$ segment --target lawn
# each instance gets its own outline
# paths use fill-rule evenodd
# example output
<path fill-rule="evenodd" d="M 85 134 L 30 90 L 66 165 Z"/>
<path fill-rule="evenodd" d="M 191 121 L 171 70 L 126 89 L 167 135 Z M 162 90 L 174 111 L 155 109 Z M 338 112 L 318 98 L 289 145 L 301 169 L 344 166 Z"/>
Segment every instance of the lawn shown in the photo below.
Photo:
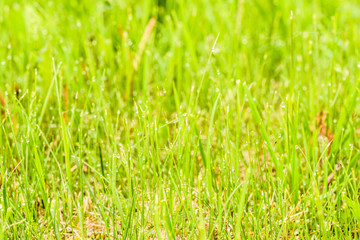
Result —
<path fill-rule="evenodd" d="M 178 0 L 56 0 L 0 0 L 0 239 L 347 239 L 360 238 L 360 115 L 360 89 L 360 3 L 356 0 Z"/>

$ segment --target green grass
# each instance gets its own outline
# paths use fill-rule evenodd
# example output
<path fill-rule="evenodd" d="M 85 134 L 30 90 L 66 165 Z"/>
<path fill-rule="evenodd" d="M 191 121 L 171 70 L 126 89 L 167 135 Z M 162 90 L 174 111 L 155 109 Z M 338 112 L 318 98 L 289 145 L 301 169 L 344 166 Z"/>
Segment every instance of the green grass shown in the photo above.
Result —
<path fill-rule="evenodd" d="M 360 3 L 355 0 L 288 1 L 284 0 L 225 0 L 221 1 L 187 0 L 92 1 L 0 0 L 0 239 L 309 239 L 351 239 L 360 237 L 359 171 L 360 167 L 359 95 L 360 75 Z"/>

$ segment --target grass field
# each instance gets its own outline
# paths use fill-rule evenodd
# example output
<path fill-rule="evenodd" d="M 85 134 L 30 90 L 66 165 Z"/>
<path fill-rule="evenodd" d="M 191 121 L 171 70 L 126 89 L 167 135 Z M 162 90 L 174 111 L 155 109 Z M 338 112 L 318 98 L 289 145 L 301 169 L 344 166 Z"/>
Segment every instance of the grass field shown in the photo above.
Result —
<path fill-rule="evenodd" d="M 356 0 L 221 0 L 156 0 L 97 0 L 57 0 L 0 0 L 0 239 L 351 239 L 360 237 L 360 205 L 359 201 L 360 167 L 360 115 L 359 95 L 360 75 L 360 3 Z"/>

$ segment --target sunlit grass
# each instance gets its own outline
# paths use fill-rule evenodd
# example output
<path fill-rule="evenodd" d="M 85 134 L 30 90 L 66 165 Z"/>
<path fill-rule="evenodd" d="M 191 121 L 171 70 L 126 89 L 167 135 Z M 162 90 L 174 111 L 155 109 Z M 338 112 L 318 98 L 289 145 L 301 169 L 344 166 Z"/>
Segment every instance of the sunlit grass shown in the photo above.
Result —
<path fill-rule="evenodd" d="M 359 237 L 360 212 L 359 195 L 359 88 L 360 5 L 356 0 L 302 1 L 271 0 L 177 1 L 172 0 L 110 1 L 4 1 L 0 1 L 0 239 L 280 239 L 351 239 Z"/>

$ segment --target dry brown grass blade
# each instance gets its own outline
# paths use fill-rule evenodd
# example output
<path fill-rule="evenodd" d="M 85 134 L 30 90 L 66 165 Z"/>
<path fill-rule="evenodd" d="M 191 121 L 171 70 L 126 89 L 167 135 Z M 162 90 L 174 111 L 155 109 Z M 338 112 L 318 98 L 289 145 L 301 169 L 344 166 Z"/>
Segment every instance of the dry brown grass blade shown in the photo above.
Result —
<path fill-rule="evenodd" d="M 4 112 L 5 106 L 5 100 L 0 91 L 0 102 L 1 106 L 0 110 L 0 114 L 2 118 L 5 118 L 5 110 Z"/>
<path fill-rule="evenodd" d="M 155 25 L 156 21 L 156 19 L 155 18 L 151 18 L 148 23 L 146 27 L 143 35 L 142 36 L 141 41 L 140 39 L 139 49 L 134 62 L 134 69 L 136 70 L 138 69 L 138 65 L 141 59 L 141 57 L 145 48 L 147 42 Z"/>
<path fill-rule="evenodd" d="M 326 121 L 327 117 L 327 113 L 323 111 L 317 114 L 316 122 L 317 128 L 318 129 L 319 129 L 318 143 L 320 147 L 320 148 L 326 146 L 324 145 L 328 145 L 328 153 L 332 152 L 331 151 L 331 144 L 333 140 L 333 135 L 331 131 L 328 127 Z M 333 172 L 328 175 L 327 180 L 327 185 L 330 185 L 334 178 L 335 177 L 334 172 Z M 336 170 L 337 172 L 340 168 L 338 164 L 337 163 L 334 167 L 335 172 Z"/>
<path fill-rule="evenodd" d="M 326 121 L 327 116 L 326 112 L 321 112 L 317 114 L 317 124 L 320 129 L 320 136 L 325 137 L 326 135 L 327 128 Z"/>
<path fill-rule="evenodd" d="M 334 178 L 334 173 L 333 172 L 328 176 L 327 181 L 328 185 L 331 183 Z M 335 168 L 333 169 L 336 171 L 340 171 L 338 170 L 342 167 L 338 164 L 335 164 Z"/>
<path fill-rule="evenodd" d="M 332 142 L 333 140 L 333 135 L 331 131 L 328 127 L 326 121 L 327 117 L 327 113 L 322 111 L 321 112 L 317 114 L 317 118 L 316 121 L 317 127 L 319 130 L 319 136 L 318 141 L 319 143 L 324 142 L 327 144 Z M 331 146 L 330 144 L 328 151 L 330 152 L 331 150 Z"/>
<path fill-rule="evenodd" d="M 1 93 L 0 91 L 0 102 L 3 107 L 5 107 L 5 100 L 2 94 Z"/>

